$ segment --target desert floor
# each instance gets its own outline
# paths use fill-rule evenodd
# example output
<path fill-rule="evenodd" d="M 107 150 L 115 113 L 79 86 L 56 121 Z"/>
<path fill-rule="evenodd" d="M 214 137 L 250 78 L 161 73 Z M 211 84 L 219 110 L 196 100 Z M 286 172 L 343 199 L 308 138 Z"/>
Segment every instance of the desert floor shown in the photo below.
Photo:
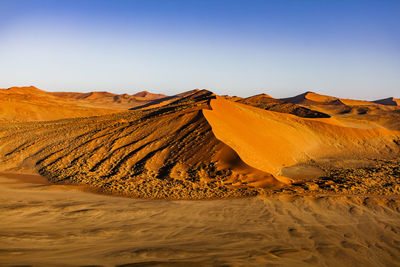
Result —
<path fill-rule="evenodd" d="M 325 266 L 400 266 L 400 200 L 371 197 L 300 196 L 206 201 L 139 200 L 101 195 L 85 192 L 78 187 L 48 184 L 41 176 L 1 174 L 0 179 L 0 265 L 67 266 L 95 265 L 102 266 L 205 266 L 242 266 L 277 265 L 300 266 L 314 265 Z"/>

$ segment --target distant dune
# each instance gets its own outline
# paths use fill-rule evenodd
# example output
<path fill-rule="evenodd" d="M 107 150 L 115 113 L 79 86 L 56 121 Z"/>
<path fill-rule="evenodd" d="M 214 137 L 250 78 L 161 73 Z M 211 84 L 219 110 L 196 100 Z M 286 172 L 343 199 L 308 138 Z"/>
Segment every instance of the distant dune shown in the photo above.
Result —
<path fill-rule="evenodd" d="M 154 94 L 147 91 L 141 91 L 143 92 L 139 92 L 133 95 L 133 96 L 137 97 L 141 97 L 145 99 L 158 99 L 166 97 L 166 95 L 162 94 Z"/>
<path fill-rule="evenodd" d="M 140 105 L 144 105 L 157 99 L 164 98 L 166 95 L 156 94 L 152 94 L 148 92 L 140 92 L 135 95 L 130 95 L 126 94 L 118 95 L 106 92 L 77 93 L 71 92 L 47 92 L 32 86 L 28 87 L 14 87 L 6 89 L 0 89 L 0 121 L 42 121 L 81 117 L 94 116 L 118 112 Z"/>
<path fill-rule="evenodd" d="M 281 99 L 294 104 L 295 104 L 333 116 L 342 123 L 347 126 L 351 127 L 368 129 L 380 127 L 395 130 L 400 130 L 400 111 L 397 105 L 386 105 L 381 101 L 372 101 L 374 102 L 360 100 L 344 99 L 331 96 L 322 95 L 311 92 L 307 92 L 294 97 Z M 383 102 L 387 103 L 387 99 Z"/>
<path fill-rule="evenodd" d="M 400 99 L 392 97 L 388 98 L 387 98 L 374 101 L 372 102 L 384 105 L 393 106 L 400 106 Z"/>
<path fill-rule="evenodd" d="M 237 102 L 253 106 L 267 110 L 279 112 L 292 114 L 300 117 L 309 118 L 329 118 L 330 115 L 320 112 L 306 108 L 296 104 L 273 98 L 265 94 L 263 94 L 237 100 Z"/>
<path fill-rule="evenodd" d="M 294 97 L 287 98 L 281 99 L 291 103 L 300 104 L 311 104 L 315 103 L 324 104 L 334 104 L 338 105 L 342 104 L 347 105 L 372 105 L 372 103 L 367 101 L 360 100 L 344 99 L 331 96 L 323 95 L 308 91 L 308 92 L 299 95 Z"/>
<path fill-rule="evenodd" d="M 79 100 L 80 102 L 90 106 L 102 108 L 106 107 L 115 109 L 120 110 L 126 110 L 137 106 L 141 106 L 151 102 L 154 100 L 161 99 L 166 97 L 166 95 L 160 94 L 153 94 L 146 91 L 142 91 L 137 93 L 133 95 L 125 94 L 115 94 L 107 92 L 92 92 L 88 93 L 62 92 L 54 92 L 50 94 L 63 98 Z"/>
<path fill-rule="evenodd" d="M 39 121 L 54 120 L 68 118 L 94 116 L 112 113 L 118 111 L 105 107 L 101 108 L 91 107 L 78 102 L 64 99 L 54 96 L 47 92 L 40 90 L 35 87 L 14 87 L 7 89 L 0 89 L 0 121 Z"/>

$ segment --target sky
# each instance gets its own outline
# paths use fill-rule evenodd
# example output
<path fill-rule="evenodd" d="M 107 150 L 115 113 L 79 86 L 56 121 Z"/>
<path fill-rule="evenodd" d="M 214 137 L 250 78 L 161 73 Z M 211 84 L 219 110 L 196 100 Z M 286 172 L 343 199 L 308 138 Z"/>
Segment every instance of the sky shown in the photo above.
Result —
<path fill-rule="evenodd" d="M 219 94 L 246 96 L 262 93 L 267 93 L 275 97 L 287 97 L 310 91 L 342 97 L 370 100 L 392 96 L 400 98 L 400 0 L 394 0 L 239 0 L 59 0 L 55 1 L 31 0 L 0 0 L 0 88 L 33 85 L 46 91 L 108 91 L 116 93 L 132 93 L 144 90 L 171 95 L 196 88 L 204 88 Z"/>

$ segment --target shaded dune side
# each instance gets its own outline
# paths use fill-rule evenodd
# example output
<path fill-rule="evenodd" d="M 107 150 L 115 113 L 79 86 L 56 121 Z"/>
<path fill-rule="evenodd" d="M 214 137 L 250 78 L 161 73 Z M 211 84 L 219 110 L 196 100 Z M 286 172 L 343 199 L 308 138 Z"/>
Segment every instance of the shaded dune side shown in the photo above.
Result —
<path fill-rule="evenodd" d="M 392 104 L 386 105 L 385 104 L 388 99 L 384 99 L 384 103 L 379 101 L 372 101 L 374 102 L 360 100 L 344 99 L 324 95 L 320 95 L 312 92 L 306 92 L 306 93 L 290 98 L 284 98 L 283 100 L 294 104 L 301 105 L 310 109 L 325 113 L 335 117 L 342 122 L 345 126 L 360 128 L 385 128 L 391 130 L 400 130 L 400 110 L 398 106 Z"/>
<path fill-rule="evenodd" d="M 312 92 L 309 91 L 299 95 L 293 97 L 285 98 L 281 99 L 291 103 L 300 104 L 317 104 L 315 103 L 330 105 L 328 104 L 335 105 L 369 105 L 376 105 L 373 103 L 368 101 L 360 100 L 346 99 L 334 97 L 333 96 L 323 95 Z"/>
<path fill-rule="evenodd" d="M 330 115 L 314 110 L 295 104 L 278 99 L 273 98 L 265 94 L 261 94 L 243 99 L 238 99 L 237 102 L 268 110 L 283 113 L 287 113 L 301 117 L 308 118 L 329 118 Z"/>
<path fill-rule="evenodd" d="M 398 98 L 390 97 L 388 98 L 382 99 L 374 101 L 371 102 L 375 103 L 380 104 L 382 105 L 395 106 L 400 106 L 400 99 Z"/>
<path fill-rule="evenodd" d="M 75 100 L 76 102 L 94 107 L 103 107 L 112 108 L 120 110 L 126 110 L 136 106 L 140 106 L 151 103 L 155 100 L 159 99 L 166 98 L 166 95 L 160 94 L 153 94 L 146 91 L 142 91 L 133 95 L 125 94 L 117 94 L 106 92 L 91 92 L 87 93 L 67 92 L 49 92 L 48 94 L 61 98 L 71 100 Z"/>
<path fill-rule="evenodd" d="M 281 183 L 268 173 L 259 170 L 244 163 L 235 151 L 216 138 L 203 114 L 202 110 L 210 107 L 206 104 L 213 95 L 201 91 L 190 98 L 182 100 L 174 105 L 152 110 L 128 112 L 98 117 L 40 123 L 20 123 L 13 126 L 2 124 L 0 131 L 1 167 L 35 169 L 54 183 L 83 184 L 104 192 L 120 194 L 134 197 L 153 198 L 194 199 L 250 196 L 256 194 L 255 186 L 270 187 L 279 187 Z"/>
<path fill-rule="evenodd" d="M 268 111 L 229 101 L 218 97 L 210 102 L 212 110 L 205 110 L 204 115 L 209 122 L 216 137 L 236 151 L 243 161 L 256 168 L 274 175 L 278 177 L 282 168 L 311 160 L 332 157 L 338 161 L 348 159 L 353 159 L 377 156 L 389 156 L 398 155 L 399 149 L 400 132 L 383 129 L 359 129 L 341 126 L 334 118 L 322 119 L 310 119 L 300 118 L 292 115 Z"/>

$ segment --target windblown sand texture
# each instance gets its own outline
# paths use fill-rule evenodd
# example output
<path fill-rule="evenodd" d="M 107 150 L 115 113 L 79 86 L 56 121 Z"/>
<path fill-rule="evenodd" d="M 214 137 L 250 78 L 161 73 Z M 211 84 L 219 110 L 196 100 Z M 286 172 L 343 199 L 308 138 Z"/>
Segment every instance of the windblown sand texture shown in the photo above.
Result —
<path fill-rule="evenodd" d="M 5 266 L 270 266 L 398 266 L 400 259 L 400 200 L 381 197 L 322 196 L 318 197 L 288 196 L 227 200 L 201 201 L 171 201 L 141 200 L 97 195 L 80 191 L 75 188 L 62 185 L 49 185 L 39 178 L 32 176 L 0 174 L 0 265 Z"/>

